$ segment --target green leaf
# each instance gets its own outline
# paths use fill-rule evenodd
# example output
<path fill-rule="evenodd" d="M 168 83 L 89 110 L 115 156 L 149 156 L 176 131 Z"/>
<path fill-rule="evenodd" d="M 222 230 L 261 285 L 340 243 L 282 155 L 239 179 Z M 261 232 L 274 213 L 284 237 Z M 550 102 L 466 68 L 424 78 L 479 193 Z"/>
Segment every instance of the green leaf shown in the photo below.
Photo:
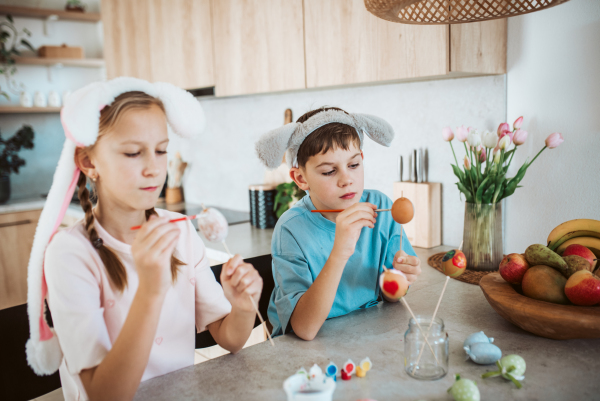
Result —
<path fill-rule="evenodd" d="M 459 182 L 460 183 L 456 183 L 457 187 L 458 187 L 459 191 L 465 194 L 466 201 L 470 203 L 473 203 L 473 197 L 471 193 L 463 184 Z"/>
<path fill-rule="evenodd" d="M 31 51 L 36 52 L 36 49 L 32 46 L 30 42 L 24 39 L 21 39 L 21 44 L 30 49 Z"/>
<path fill-rule="evenodd" d="M 451 164 L 454 174 L 456 175 L 460 182 L 463 182 L 464 178 L 464 173 L 456 166 L 457 165 Z"/>
<path fill-rule="evenodd" d="M 11 23 L 15 23 L 14 22 L 12 15 L 8 14 L 7 13 L 6 17 Z"/>
<path fill-rule="evenodd" d="M 491 203 L 491 201 L 495 191 L 495 183 L 492 183 L 484 193 L 482 199 L 483 203 L 487 204 Z"/>
<path fill-rule="evenodd" d="M 483 193 L 485 190 L 487 186 L 488 180 L 489 182 L 489 177 L 487 177 L 481 184 L 478 188 L 475 197 L 476 203 L 482 203 L 482 199 Z"/>

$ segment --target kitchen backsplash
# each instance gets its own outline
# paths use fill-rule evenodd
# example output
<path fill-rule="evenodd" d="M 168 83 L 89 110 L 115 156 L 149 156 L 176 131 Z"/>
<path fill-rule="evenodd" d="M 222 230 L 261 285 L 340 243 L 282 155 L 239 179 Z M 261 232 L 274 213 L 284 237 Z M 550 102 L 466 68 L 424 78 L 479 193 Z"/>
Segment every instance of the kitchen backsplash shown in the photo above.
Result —
<path fill-rule="evenodd" d="M 259 162 L 255 154 L 254 143 L 265 132 L 283 124 L 284 111 L 287 107 L 292 109 L 295 120 L 307 111 L 324 105 L 340 107 L 346 111 L 373 114 L 386 119 L 394 128 L 397 136 L 389 149 L 366 139 L 364 148 L 365 160 L 365 188 L 380 190 L 391 198 L 393 181 L 397 180 L 397 155 L 404 155 L 405 164 L 411 148 L 427 148 L 429 164 L 428 181 L 442 183 L 443 243 L 458 245 L 462 238 L 464 207 L 456 187 L 450 164 L 453 160 L 449 145 L 441 139 L 441 128 L 446 125 L 455 126 L 464 124 L 483 129 L 495 130 L 499 122 L 505 120 L 505 76 L 460 79 L 407 83 L 226 98 L 199 98 L 207 118 L 206 132 L 192 143 L 173 141 L 170 151 L 178 150 L 189 164 L 184 181 L 186 201 L 201 202 L 238 210 L 249 210 L 248 185 L 262 182 L 265 169 Z M 405 166 L 405 178 L 409 174 Z"/>

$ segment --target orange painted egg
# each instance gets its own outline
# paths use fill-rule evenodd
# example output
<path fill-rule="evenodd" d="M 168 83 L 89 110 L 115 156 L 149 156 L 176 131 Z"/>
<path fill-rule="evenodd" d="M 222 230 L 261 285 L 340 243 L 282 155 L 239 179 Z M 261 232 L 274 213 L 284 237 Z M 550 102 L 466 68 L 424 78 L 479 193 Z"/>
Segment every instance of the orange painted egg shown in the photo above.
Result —
<path fill-rule="evenodd" d="M 406 278 L 405 274 L 398 270 L 394 269 L 389 269 L 380 275 L 380 286 L 383 292 L 388 298 L 393 299 L 400 299 L 406 294 L 408 290 L 409 284 Z"/>
<path fill-rule="evenodd" d="M 405 224 L 409 222 L 413 219 L 414 215 L 414 208 L 412 203 L 408 198 L 401 197 L 396 200 L 393 204 L 391 209 L 391 213 L 393 218 L 397 223 L 401 224 Z"/>
<path fill-rule="evenodd" d="M 446 275 L 454 278 L 460 276 L 466 270 L 467 262 L 465 254 L 459 250 L 452 250 L 447 252 L 442 259 L 442 272 Z"/>

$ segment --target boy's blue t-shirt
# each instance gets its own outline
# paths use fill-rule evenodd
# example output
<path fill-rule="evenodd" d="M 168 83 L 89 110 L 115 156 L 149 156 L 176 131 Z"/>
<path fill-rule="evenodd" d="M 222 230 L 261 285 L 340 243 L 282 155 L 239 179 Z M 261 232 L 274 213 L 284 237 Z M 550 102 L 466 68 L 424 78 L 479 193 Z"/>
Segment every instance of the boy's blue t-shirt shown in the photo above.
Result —
<path fill-rule="evenodd" d="M 306 195 L 289 210 L 283 214 L 276 224 L 272 240 L 272 267 L 275 285 L 270 300 L 268 311 L 268 317 L 273 327 L 273 337 L 292 331 L 289 321 L 299 299 L 312 284 L 326 263 L 334 244 L 336 224 L 328 220 L 319 213 L 309 212 L 315 209 L 309 195 Z M 354 252 L 345 266 L 332 307 L 327 318 L 341 316 L 358 309 L 377 305 L 380 293 L 378 279 L 385 266 L 391 269 L 394 256 L 399 249 L 400 226 L 393 220 L 390 212 L 379 212 L 374 229 L 363 227 Z M 390 209 L 393 201 L 377 190 L 365 190 L 359 202 L 369 202 L 382 209 Z M 417 256 L 404 234 L 402 249 L 409 255 Z"/>

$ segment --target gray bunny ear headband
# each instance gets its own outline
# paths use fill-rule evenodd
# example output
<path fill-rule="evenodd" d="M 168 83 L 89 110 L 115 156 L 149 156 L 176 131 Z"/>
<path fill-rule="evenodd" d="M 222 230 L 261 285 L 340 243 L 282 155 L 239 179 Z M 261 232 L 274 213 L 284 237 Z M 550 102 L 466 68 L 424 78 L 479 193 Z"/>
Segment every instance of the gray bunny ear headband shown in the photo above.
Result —
<path fill-rule="evenodd" d="M 282 158 L 286 153 L 286 160 L 289 167 L 297 167 L 297 151 L 306 137 L 319 128 L 330 123 L 342 123 L 355 128 L 360 138 L 360 146 L 362 150 L 364 135 L 365 134 L 378 144 L 389 147 L 394 137 L 394 131 L 390 124 L 378 117 L 365 114 L 348 114 L 342 111 L 334 110 L 327 110 L 316 114 L 303 123 L 290 123 L 264 134 L 255 145 L 259 159 L 269 168 L 273 169 L 280 166 Z"/>

